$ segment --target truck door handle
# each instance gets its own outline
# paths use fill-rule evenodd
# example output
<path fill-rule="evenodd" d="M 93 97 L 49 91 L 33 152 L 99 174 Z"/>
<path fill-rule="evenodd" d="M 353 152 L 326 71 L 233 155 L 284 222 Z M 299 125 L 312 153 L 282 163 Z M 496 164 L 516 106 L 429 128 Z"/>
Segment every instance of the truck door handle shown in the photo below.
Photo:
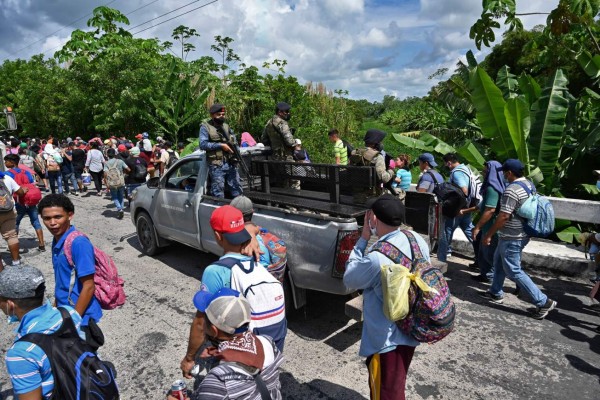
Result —
<path fill-rule="evenodd" d="M 184 206 L 187 208 L 191 207 L 192 205 L 190 201 L 188 200 L 187 199 L 184 203 Z"/>

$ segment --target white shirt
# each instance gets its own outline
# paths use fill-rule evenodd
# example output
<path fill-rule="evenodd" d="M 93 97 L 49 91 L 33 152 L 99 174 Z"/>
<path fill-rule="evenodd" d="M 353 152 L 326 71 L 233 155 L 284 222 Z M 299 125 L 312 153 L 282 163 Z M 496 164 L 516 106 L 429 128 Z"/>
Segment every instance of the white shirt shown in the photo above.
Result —
<path fill-rule="evenodd" d="M 20 186 L 15 182 L 13 178 L 12 179 L 9 175 L 5 175 L 4 178 L 4 184 L 6 185 L 8 190 L 13 194 L 20 189 Z"/>

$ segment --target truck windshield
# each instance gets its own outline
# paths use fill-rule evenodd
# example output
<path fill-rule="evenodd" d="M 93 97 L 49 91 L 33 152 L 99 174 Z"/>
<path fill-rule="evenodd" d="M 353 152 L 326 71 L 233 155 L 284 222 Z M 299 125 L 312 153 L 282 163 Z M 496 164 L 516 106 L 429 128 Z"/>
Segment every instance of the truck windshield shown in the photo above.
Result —
<path fill-rule="evenodd" d="M 196 159 L 197 160 L 190 160 L 177 165 L 176 167 L 169 170 L 166 179 L 166 189 L 181 190 L 192 192 L 195 190 L 196 183 L 200 169 L 200 161 Z"/>

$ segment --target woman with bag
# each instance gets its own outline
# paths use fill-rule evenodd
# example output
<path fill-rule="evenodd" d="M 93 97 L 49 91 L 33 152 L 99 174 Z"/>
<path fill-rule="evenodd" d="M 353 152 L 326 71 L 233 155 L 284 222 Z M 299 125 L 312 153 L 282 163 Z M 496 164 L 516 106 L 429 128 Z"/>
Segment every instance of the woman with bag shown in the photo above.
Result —
<path fill-rule="evenodd" d="M 50 189 L 53 195 L 56 191 L 56 187 L 58 184 L 58 193 L 61 194 L 63 193 L 63 188 L 61 170 L 60 164 L 62 163 L 62 158 L 58 152 L 54 148 L 53 144 L 49 143 L 45 145 L 43 156 L 45 160 L 47 174 L 50 185 Z"/>
<path fill-rule="evenodd" d="M 98 196 L 102 196 L 102 183 L 104 176 L 104 167 L 105 161 L 104 157 L 102 153 L 99 149 L 99 145 L 97 141 L 90 141 L 91 148 L 87 154 L 87 157 L 85 165 L 86 169 L 91 175 L 94 182 L 97 193 Z"/>
<path fill-rule="evenodd" d="M 111 195 L 111 199 L 117 207 L 118 214 L 118 218 L 122 219 L 124 215 L 124 194 L 125 186 L 124 173 L 128 173 L 131 171 L 122 159 L 115 158 L 116 154 L 116 150 L 110 147 L 107 151 L 107 155 L 109 159 L 105 164 L 104 168 L 106 184 L 110 191 Z"/>

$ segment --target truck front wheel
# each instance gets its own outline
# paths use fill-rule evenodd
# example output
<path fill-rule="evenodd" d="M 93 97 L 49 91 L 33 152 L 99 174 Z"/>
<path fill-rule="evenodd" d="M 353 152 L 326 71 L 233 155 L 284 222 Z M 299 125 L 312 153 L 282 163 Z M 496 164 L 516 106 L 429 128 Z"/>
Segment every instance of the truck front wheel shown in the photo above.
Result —
<path fill-rule="evenodd" d="M 163 250 L 158 246 L 158 241 L 152 220 L 148 214 L 143 212 L 138 215 L 136 222 L 136 229 L 139 243 L 140 243 L 143 253 L 149 256 L 153 256 L 158 254 Z"/>

